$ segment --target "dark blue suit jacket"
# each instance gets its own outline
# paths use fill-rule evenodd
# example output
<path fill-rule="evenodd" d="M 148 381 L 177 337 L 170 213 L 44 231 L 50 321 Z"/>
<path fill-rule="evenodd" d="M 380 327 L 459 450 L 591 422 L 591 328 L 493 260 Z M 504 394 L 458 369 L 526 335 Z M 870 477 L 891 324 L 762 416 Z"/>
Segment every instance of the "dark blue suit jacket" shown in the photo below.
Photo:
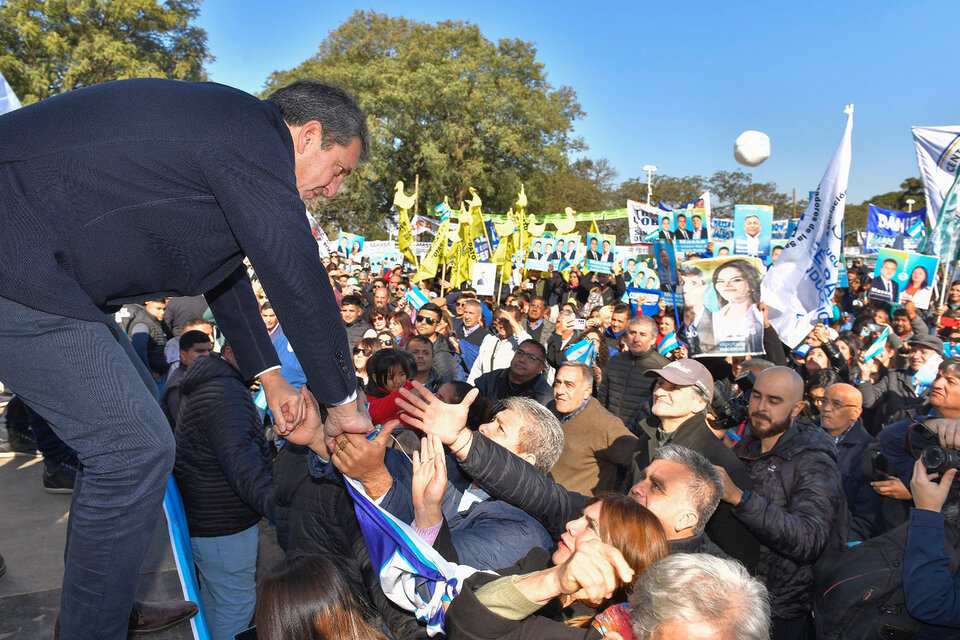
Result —
<path fill-rule="evenodd" d="M 62 94 L 0 117 L 0 296 L 58 315 L 113 324 L 105 313 L 124 303 L 162 297 L 204 294 L 234 350 L 244 375 L 250 377 L 280 362 L 259 316 L 257 303 L 241 261 L 248 255 L 320 402 L 338 402 L 354 391 L 356 383 L 343 325 L 296 187 L 292 138 L 278 110 L 270 103 L 223 85 L 143 79 L 107 83 Z"/>

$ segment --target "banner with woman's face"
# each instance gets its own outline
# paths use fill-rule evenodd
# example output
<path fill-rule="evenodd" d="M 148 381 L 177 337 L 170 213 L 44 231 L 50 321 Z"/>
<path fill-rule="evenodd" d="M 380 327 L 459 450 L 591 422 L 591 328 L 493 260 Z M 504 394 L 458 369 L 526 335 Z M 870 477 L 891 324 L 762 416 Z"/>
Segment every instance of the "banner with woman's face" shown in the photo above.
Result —
<path fill-rule="evenodd" d="M 765 271 L 762 260 L 754 257 L 737 256 L 686 261 L 679 268 L 680 285 L 684 299 L 683 338 L 688 342 L 692 356 L 763 355 L 763 317 L 757 306 L 760 301 L 760 282 Z"/>

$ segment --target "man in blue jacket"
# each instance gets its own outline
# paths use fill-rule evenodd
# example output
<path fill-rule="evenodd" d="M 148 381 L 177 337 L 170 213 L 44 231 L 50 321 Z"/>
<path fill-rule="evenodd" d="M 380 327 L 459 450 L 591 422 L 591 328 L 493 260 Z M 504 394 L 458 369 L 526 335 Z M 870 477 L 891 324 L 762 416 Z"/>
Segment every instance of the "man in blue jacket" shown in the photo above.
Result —
<path fill-rule="evenodd" d="M 71 511 L 61 604 L 61 638 L 125 638 L 140 567 L 154 531 L 174 457 L 174 440 L 157 400 L 156 384 L 110 316 L 121 304 L 178 295 L 204 295 L 233 348 L 244 379 L 259 377 L 281 435 L 287 435 L 303 421 L 303 397 L 282 378 L 279 361 L 262 322 L 242 258 L 249 257 L 321 402 L 329 405 L 328 435 L 369 430 L 370 421 L 356 401 L 356 384 L 344 328 L 308 222 L 303 200 L 332 196 L 369 149 L 365 115 L 346 92 L 314 81 L 299 81 L 262 100 L 222 85 L 143 79 L 108 83 L 69 92 L 0 116 L 0 327 L 0 380 L 49 419 L 56 433 L 77 452 L 84 471 L 77 478 Z"/>

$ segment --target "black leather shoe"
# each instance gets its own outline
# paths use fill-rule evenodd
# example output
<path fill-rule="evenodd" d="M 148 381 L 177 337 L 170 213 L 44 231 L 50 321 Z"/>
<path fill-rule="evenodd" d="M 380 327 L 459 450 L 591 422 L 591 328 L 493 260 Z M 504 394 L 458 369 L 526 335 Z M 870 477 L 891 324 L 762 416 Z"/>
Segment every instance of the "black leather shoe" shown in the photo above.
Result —
<path fill-rule="evenodd" d="M 128 634 L 144 634 L 165 629 L 191 618 L 198 612 L 198 605 L 189 601 L 143 602 L 135 601 L 131 612 L 128 627 Z M 54 634 L 54 640 L 59 640 L 60 632 L 60 615 L 58 614 L 55 621 Z"/>
<path fill-rule="evenodd" d="M 168 628 L 191 618 L 198 613 L 198 604 L 188 601 L 166 601 L 162 602 L 134 602 L 127 631 L 131 634 L 144 634 Z"/>

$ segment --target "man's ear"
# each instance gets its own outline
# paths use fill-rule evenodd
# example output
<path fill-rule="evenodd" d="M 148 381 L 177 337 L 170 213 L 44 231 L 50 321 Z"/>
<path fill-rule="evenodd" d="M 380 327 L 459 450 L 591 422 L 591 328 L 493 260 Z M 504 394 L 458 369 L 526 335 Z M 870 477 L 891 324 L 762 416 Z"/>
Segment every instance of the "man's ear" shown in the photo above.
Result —
<path fill-rule="evenodd" d="M 805 403 L 801 401 L 796 404 L 795 405 L 791 412 L 791 417 L 794 419 L 798 417 L 806 406 Z"/>
<path fill-rule="evenodd" d="M 698 517 L 696 513 L 692 511 L 685 511 L 678 516 L 676 525 L 676 529 L 678 532 L 683 530 L 695 528 L 698 522 Z"/>
<path fill-rule="evenodd" d="M 532 465 L 536 466 L 537 459 L 536 454 L 527 452 L 517 454 L 519 457 Z"/>
<path fill-rule="evenodd" d="M 297 133 L 297 138 L 295 142 L 297 153 L 303 155 L 306 151 L 308 146 L 315 144 L 319 146 L 322 141 L 322 126 L 320 122 L 315 120 L 311 120 L 301 126 Z"/>

